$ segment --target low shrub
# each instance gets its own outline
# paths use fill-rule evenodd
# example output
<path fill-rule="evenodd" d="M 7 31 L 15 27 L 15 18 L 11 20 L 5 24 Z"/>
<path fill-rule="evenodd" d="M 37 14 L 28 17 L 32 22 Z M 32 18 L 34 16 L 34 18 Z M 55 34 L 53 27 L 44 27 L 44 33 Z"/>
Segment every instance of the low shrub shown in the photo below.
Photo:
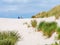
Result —
<path fill-rule="evenodd" d="M 15 45 L 16 43 L 19 39 L 20 38 L 22 38 L 16 33 L 18 32 L 0 32 L 0 45 Z"/>
<path fill-rule="evenodd" d="M 32 18 L 37 18 L 34 16 L 32 16 Z"/>

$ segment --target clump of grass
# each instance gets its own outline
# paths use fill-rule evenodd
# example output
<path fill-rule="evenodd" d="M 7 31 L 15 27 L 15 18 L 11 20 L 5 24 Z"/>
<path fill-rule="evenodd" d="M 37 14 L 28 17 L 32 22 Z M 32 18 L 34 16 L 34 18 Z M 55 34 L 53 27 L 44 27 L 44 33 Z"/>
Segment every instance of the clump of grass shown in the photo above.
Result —
<path fill-rule="evenodd" d="M 56 42 L 52 44 L 50 45 L 58 45 L 60 44 Z"/>
<path fill-rule="evenodd" d="M 60 40 L 60 27 L 57 27 L 56 32 L 58 36 L 56 36 L 58 37 L 56 38 Z"/>
<path fill-rule="evenodd" d="M 60 40 L 60 34 L 58 34 L 57 39 Z"/>
<path fill-rule="evenodd" d="M 15 45 L 16 43 L 19 39 L 20 38 L 22 38 L 16 33 L 18 32 L 0 32 L 0 45 Z"/>
<path fill-rule="evenodd" d="M 37 21 L 35 20 L 31 20 L 31 23 L 32 27 L 36 27 L 37 25 Z"/>
<path fill-rule="evenodd" d="M 38 27 L 38 31 L 44 30 L 43 29 L 44 26 L 42 25 L 45 25 L 45 21 L 44 21 L 40 23 L 39 23 Z"/>
<path fill-rule="evenodd" d="M 60 34 L 60 27 L 57 27 L 56 32 L 58 34 Z"/>
<path fill-rule="evenodd" d="M 54 33 L 56 28 L 57 28 L 57 23 L 55 22 L 43 22 L 45 21 L 41 22 L 38 26 L 38 31 L 42 31 L 44 33 L 42 34 L 48 37 L 51 37 L 53 33 Z"/>

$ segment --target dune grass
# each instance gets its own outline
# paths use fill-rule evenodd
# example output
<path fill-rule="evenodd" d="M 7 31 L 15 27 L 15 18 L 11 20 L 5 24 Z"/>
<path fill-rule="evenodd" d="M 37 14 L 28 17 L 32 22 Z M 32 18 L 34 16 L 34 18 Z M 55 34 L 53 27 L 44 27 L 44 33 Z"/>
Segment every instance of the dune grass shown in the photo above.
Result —
<path fill-rule="evenodd" d="M 50 45 L 60 45 L 60 44 L 56 42 L 52 44 Z"/>
<path fill-rule="evenodd" d="M 32 27 L 36 27 L 37 25 L 37 21 L 35 20 L 31 20 L 31 23 Z"/>
<path fill-rule="evenodd" d="M 57 27 L 56 32 L 58 34 L 60 34 L 60 27 Z"/>
<path fill-rule="evenodd" d="M 13 31 L 11 32 L 0 32 L 0 45 L 15 45 L 16 43 L 19 39 L 20 38 L 22 38 L 17 34 L 18 33 Z"/>
<path fill-rule="evenodd" d="M 55 31 L 57 27 L 57 23 L 55 22 L 43 22 L 45 21 L 41 22 L 38 26 L 38 31 L 42 31 L 44 33 L 42 34 L 48 37 L 51 37 L 52 35 Z"/>
<path fill-rule="evenodd" d="M 44 30 L 43 29 L 44 26 L 42 25 L 45 25 L 45 21 L 44 21 L 40 23 L 39 23 L 38 27 L 38 31 Z"/>
<path fill-rule="evenodd" d="M 57 36 L 58 34 L 57 39 L 60 40 L 60 28 L 59 26 L 56 30 Z"/>

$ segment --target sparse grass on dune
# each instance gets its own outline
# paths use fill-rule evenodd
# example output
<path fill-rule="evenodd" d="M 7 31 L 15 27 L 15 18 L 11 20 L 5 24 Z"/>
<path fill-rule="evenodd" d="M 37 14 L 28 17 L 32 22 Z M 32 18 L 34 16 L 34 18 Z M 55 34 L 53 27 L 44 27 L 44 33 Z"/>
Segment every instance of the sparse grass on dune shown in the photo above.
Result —
<path fill-rule="evenodd" d="M 60 5 L 57 6 L 48 11 L 44 11 L 36 14 L 37 15 L 32 16 L 32 18 L 43 18 L 53 16 L 55 16 L 56 19 L 59 19 L 60 15 Z"/>
<path fill-rule="evenodd" d="M 39 25 L 36 24 L 38 23 L 34 20 L 32 20 L 31 23 L 32 27 L 36 27 L 34 28 L 38 27 L 37 30 L 38 32 L 41 31 L 43 32 L 43 35 L 48 37 L 49 39 L 52 35 L 52 34 L 56 32 L 58 35 L 58 37 L 56 38 L 60 39 L 60 27 L 58 27 L 56 22 L 52 21 L 54 22 L 47 22 L 43 21 L 39 23 Z"/>
<path fill-rule="evenodd" d="M 0 45 L 15 45 L 16 43 L 19 39 L 20 38 L 22 38 L 16 33 L 18 32 L 0 32 Z"/>

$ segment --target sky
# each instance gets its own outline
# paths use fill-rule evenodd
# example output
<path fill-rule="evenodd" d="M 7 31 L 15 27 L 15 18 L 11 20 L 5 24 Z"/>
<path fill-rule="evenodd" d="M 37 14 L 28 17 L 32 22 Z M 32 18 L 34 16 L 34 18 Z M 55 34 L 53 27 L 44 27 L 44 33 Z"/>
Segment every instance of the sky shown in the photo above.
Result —
<path fill-rule="evenodd" d="M 60 5 L 60 0 L 0 0 L 0 18 L 17 18 L 18 16 L 21 17 L 22 16 L 24 18 L 31 18 L 32 15 L 36 15 L 38 13 L 43 11 L 47 11 L 53 8 L 54 6 L 59 5 Z"/>

